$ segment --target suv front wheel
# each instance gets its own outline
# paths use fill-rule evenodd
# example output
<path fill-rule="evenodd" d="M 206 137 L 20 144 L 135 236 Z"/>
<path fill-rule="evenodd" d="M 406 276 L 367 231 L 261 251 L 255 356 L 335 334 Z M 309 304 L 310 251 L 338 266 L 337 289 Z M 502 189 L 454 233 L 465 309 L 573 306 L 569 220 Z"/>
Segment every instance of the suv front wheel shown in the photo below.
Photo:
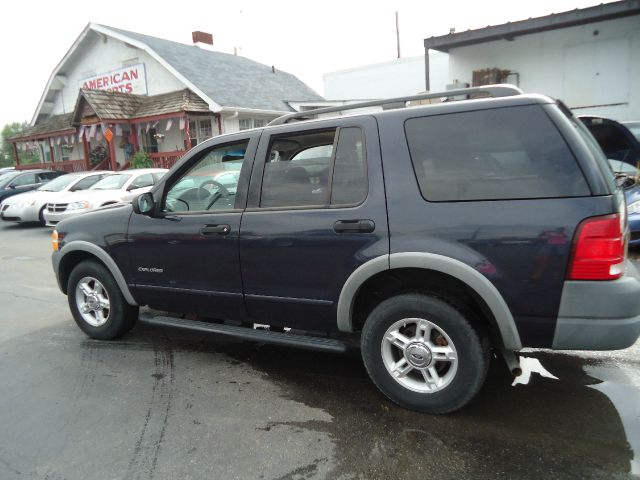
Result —
<path fill-rule="evenodd" d="M 361 341 L 362 356 L 369 375 L 381 391 L 393 401 L 403 407 L 427 413 L 438 414 L 448 413 L 461 408 L 475 396 L 485 380 L 489 363 L 489 341 L 475 329 L 459 308 L 443 299 L 431 295 L 410 293 L 395 296 L 380 303 L 370 314 L 364 326 Z"/>
<path fill-rule="evenodd" d="M 85 261 L 78 264 L 73 270 L 69 278 L 67 290 L 68 301 L 75 321 L 80 328 L 91 338 L 105 340 L 116 338 L 129 331 L 135 323 L 138 317 L 138 307 L 131 306 L 127 303 L 111 273 L 101 264 L 95 261 Z"/>

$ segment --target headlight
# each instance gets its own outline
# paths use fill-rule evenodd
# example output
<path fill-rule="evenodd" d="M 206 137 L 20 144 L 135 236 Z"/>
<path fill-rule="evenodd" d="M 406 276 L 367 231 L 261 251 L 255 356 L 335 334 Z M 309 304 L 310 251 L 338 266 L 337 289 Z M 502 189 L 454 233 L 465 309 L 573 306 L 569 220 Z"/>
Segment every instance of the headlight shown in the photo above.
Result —
<path fill-rule="evenodd" d="M 628 214 L 631 214 L 640 213 L 640 200 L 638 201 L 636 201 L 627 206 L 627 210 Z"/>
<path fill-rule="evenodd" d="M 85 201 L 80 201 L 71 203 L 67 206 L 67 210 L 78 210 L 91 208 L 89 202 Z"/>

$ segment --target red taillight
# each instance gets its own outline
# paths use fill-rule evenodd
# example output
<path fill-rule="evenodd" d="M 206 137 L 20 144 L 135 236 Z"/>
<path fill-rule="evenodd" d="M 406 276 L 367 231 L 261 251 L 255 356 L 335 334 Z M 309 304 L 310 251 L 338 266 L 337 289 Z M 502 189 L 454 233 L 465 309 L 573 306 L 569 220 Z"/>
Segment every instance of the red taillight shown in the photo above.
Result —
<path fill-rule="evenodd" d="M 620 214 L 602 216 L 585 219 L 578 227 L 574 242 L 572 255 L 568 278 L 572 280 L 612 280 L 621 277 L 624 271 L 625 253 L 626 248 L 623 222 Z"/>

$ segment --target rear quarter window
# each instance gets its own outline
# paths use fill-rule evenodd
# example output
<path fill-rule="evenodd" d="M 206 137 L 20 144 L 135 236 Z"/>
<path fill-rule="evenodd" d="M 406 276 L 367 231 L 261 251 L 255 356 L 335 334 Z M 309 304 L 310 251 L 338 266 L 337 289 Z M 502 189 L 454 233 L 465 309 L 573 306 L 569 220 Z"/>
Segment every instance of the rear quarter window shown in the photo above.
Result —
<path fill-rule="evenodd" d="M 546 198 L 588 196 L 590 191 L 576 160 L 558 131 L 538 105 L 519 107 L 512 107 L 411 118 L 405 122 L 405 131 L 412 161 L 422 195 L 427 201 L 462 201 Z"/>

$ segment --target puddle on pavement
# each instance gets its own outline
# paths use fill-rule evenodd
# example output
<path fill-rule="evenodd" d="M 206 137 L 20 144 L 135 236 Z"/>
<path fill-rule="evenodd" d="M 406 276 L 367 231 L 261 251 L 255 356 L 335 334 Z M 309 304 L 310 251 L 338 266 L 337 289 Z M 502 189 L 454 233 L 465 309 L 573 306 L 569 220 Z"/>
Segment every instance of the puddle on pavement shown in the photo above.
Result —
<path fill-rule="evenodd" d="M 568 477 L 575 478 L 628 478 L 638 444 L 630 440 L 629 428 L 637 428 L 632 419 L 632 406 L 638 403 L 638 388 L 630 386 L 626 395 L 631 403 L 625 407 L 607 391 L 609 387 L 596 376 L 582 370 L 590 361 L 572 356 L 538 352 L 526 357 L 523 365 L 525 373 L 515 385 L 502 362 L 494 361 L 486 384 L 476 400 L 457 414 L 446 416 L 429 416 L 401 409 L 384 398 L 370 382 L 359 358 L 317 354 L 259 346 L 259 350 L 227 351 L 229 355 L 265 372 L 270 379 L 280 384 L 285 397 L 332 414 L 333 422 L 302 422 L 288 425 L 330 434 L 336 446 L 336 476 L 351 478 L 449 478 L 487 478 L 491 477 L 516 478 Z"/>
<path fill-rule="evenodd" d="M 295 431 L 303 430 L 329 436 L 334 445 L 335 457 L 328 460 L 334 468 L 331 478 L 381 479 L 400 478 L 627 478 L 638 470 L 634 451 L 640 451 L 639 388 L 631 384 L 622 385 L 602 366 L 607 360 L 536 351 L 525 355 L 522 377 L 515 383 L 502 362 L 494 359 L 485 386 L 475 400 L 459 413 L 446 416 L 423 415 L 397 407 L 383 396 L 370 381 L 358 354 L 334 355 L 232 341 L 223 338 L 140 325 L 119 342 L 99 342 L 106 348 L 144 348 L 149 344 L 184 354 L 191 352 L 220 353 L 263 374 L 266 380 L 278 386 L 283 398 L 326 411 L 333 420 L 269 423 L 266 411 L 264 423 L 256 424 L 256 430 L 271 431 L 281 427 L 293 428 L 291 441 L 295 441 Z"/>
<path fill-rule="evenodd" d="M 631 461 L 631 474 L 640 476 L 640 395 L 637 387 L 629 383 L 622 383 L 619 381 L 613 381 L 605 380 L 612 376 L 608 368 L 600 366 L 585 366 L 586 373 L 595 378 L 602 380 L 602 382 L 589 387 L 605 394 L 614 405 L 620 417 L 625 431 L 626 437 L 631 449 L 634 453 L 634 457 Z M 617 372 L 619 376 L 619 369 Z"/>

